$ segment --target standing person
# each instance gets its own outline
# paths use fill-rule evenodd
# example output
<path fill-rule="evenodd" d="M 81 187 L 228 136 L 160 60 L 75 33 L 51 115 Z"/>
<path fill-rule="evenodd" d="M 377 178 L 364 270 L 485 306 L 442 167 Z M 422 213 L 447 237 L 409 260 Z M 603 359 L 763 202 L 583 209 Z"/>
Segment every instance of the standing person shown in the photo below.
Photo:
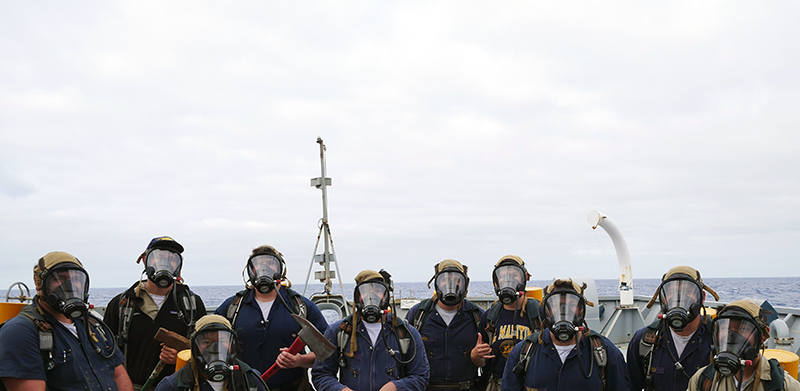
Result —
<path fill-rule="evenodd" d="M 288 349 L 296 338 L 301 326 L 290 314 L 295 314 L 305 317 L 322 333 L 328 326 L 326 320 L 317 306 L 307 298 L 288 287 L 283 287 L 280 282 L 286 279 L 286 264 L 281 253 L 271 246 L 265 245 L 254 249 L 249 257 L 245 268 L 248 277 L 246 289 L 227 299 L 214 312 L 227 318 L 241 340 L 239 357 L 253 367 L 263 373 L 274 363 L 281 369 L 266 381 L 271 390 L 290 391 L 311 389 L 306 370 L 314 364 L 316 356 L 313 352 L 292 354 Z"/>
<path fill-rule="evenodd" d="M 570 279 L 558 279 L 544 289 L 545 296 L 542 303 L 544 316 L 543 331 L 532 335 L 514 347 L 505 366 L 502 385 L 502 391 L 545 390 L 620 391 L 631 390 L 623 354 L 609 339 L 588 329 L 584 321 L 586 305 L 594 306 L 582 296 L 587 284 L 579 285 Z"/>
<path fill-rule="evenodd" d="M 125 354 L 127 370 L 137 390 L 146 383 L 161 360 L 166 364 L 150 383 L 154 385 L 174 371 L 178 351 L 153 338 L 160 327 L 184 336 L 189 336 L 197 319 L 207 313 L 202 299 L 193 293 L 180 277 L 183 261 L 183 246 L 169 236 L 161 236 L 152 239 L 136 263 L 143 262 L 146 279 L 137 281 L 126 291 L 116 296 L 108 303 L 104 316 L 105 322 L 115 331 L 118 344 Z"/>
<path fill-rule="evenodd" d="M 627 364 L 633 390 L 678 391 L 686 390 L 690 378 L 696 371 L 709 363 L 711 354 L 711 341 L 710 316 L 700 313 L 704 307 L 705 291 L 710 292 L 717 301 L 720 297 L 710 288 L 703 283 L 698 271 L 688 266 L 679 266 L 671 269 L 662 277 L 662 282 L 646 308 L 650 308 L 657 299 L 660 304 L 662 317 L 651 324 L 637 331 L 627 348 Z"/>
<path fill-rule="evenodd" d="M 316 362 L 311 372 L 314 385 L 317 391 L 337 391 L 346 390 L 369 391 L 422 391 L 427 388 L 429 376 L 429 367 L 424 348 L 419 332 L 404 321 L 393 317 L 388 309 L 393 286 L 390 274 L 384 271 L 363 270 L 355 278 L 356 285 L 354 292 L 355 313 L 333 324 L 325 333 L 325 337 L 338 348 L 327 360 Z"/>
<path fill-rule="evenodd" d="M 237 357 L 237 346 L 239 342 L 236 335 L 227 319 L 218 315 L 207 315 L 197 320 L 196 329 L 191 338 L 191 358 L 184 367 L 161 381 L 155 391 L 189 391 L 193 390 L 206 391 L 263 391 L 268 390 L 259 373 Z"/>
<path fill-rule="evenodd" d="M 779 361 L 772 359 L 767 359 L 760 351 L 765 348 L 764 343 L 769 336 L 769 328 L 766 322 L 766 311 L 749 300 L 737 300 L 720 309 L 712 324 L 712 340 L 715 352 L 713 363 L 697 371 L 689 381 L 688 391 L 710 390 L 727 391 L 800 391 L 800 383 L 780 367 Z"/>
<path fill-rule="evenodd" d="M 508 255 L 501 258 L 496 264 L 493 271 L 492 278 L 495 292 L 499 299 L 483 314 L 479 328 L 480 332 L 477 342 L 470 354 L 471 361 L 477 366 L 482 368 L 482 383 L 486 385 L 486 391 L 496 391 L 501 388 L 503 371 L 510 352 L 513 347 L 532 333 L 540 330 L 541 324 L 539 317 L 539 301 L 533 298 L 528 298 L 525 293 L 526 284 L 530 277 L 524 262 L 520 257 L 513 255 Z"/>
<path fill-rule="evenodd" d="M 479 325 L 483 310 L 465 298 L 467 293 L 469 281 L 466 266 L 455 260 L 447 259 L 434 266 L 435 273 L 429 282 L 434 281 L 435 293 L 433 299 L 426 299 L 412 307 L 406 316 L 406 320 L 418 330 L 424 342 L 431 373 L 428 390 L 477 390 L 478 368 L 470 358 L 471 351 L 476 345 L 475 337 L 479 330 Z"/>
<path fill-rule="evenodd" d="M 25 390 L 108 390 L 129 391 L 133 389 L 130 379 L 123 366 L 124 357 L 117 347 L 110 329 L 88 309 L 89 276 L 78 259 L 65 252 L 50 252 L 39 260 L 34 268 L 34 279 L 37 293 L 32 304 L 26 305 L 18 315 L 6 322 L 0 330 L 0 379 L 9 391 Z"/>

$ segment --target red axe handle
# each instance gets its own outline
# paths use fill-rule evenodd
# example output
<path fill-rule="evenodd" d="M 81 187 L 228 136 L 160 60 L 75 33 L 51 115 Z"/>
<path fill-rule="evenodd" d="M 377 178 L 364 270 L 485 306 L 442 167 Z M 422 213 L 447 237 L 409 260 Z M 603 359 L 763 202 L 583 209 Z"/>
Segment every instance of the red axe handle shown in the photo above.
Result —
<path fill-rule="evenodd" d="M 306 345 L 306 343 L 302 341 L 300 337 L 297 337 L 289 348 L 288 352 L 293 355 L 299 353 Z M 266 371 L 261 375 L 262 380 L 266 381 L 268 379 L 278 371 L 279 369 L 277 362 L 276 362 Z"/>

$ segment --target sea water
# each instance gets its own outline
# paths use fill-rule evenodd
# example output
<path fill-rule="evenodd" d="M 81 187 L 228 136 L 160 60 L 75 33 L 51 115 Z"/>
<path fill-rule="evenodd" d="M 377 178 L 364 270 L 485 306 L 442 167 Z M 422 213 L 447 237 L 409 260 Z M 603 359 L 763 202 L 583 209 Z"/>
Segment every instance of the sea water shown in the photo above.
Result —
<path fill-rule="evenodd" d="M 800 277 L 772 277 L 768 278 L 706 278 L 703 282 L 717 292 L 722 303 L 744 298 L 764 299 L 770 302 L 773 306 L 800 307 Z M 202 298 L 207 308 L 216 308 L 226 299 L 245 287 L 241 285 L 230 285 L 228 286 L 190 286 L 193 291 Z M 415 298 L 419 299 L 431 297 L 433 293 L 432 286 L 429 290 L 426 282 L 395 282 L 395 298 Z M 99 306 L 106 306 L 113 297 L 127 289 L 127 286 L 118 288 L 90 288 L 90 303 Z M 651 296 L 660 284 L 660 279 L 640 279 L 634 281 L 634 295 Z M 468 296 L 494 296 L 492 281 L 470 281 Z M 595 280 L 599 295 L 615 295 L 618 291 L 618 281 L 610 279 Z M 310 284 L 305 290 L 305 296 L 323 292 L 323 284 Z M 344 296 L 351 300 L 354 287 L 354 283 L 344 283 Z M 553 281 L 533 280 L 528 282 L 529 287 L 543 287 Z M 291 287 L 301 293 L 304 293 L 304 286 L 300 284 Z M 339 284 L 334 283 L 332 293 L 340 293 Z M 2 290 L 0 294 L 0 301 L 5 301 L 6 291 Z M 714 298 L 707 294 L 707 300 L 711 301 Z M 12 295 L 19 294 L 12 291 Z"/>

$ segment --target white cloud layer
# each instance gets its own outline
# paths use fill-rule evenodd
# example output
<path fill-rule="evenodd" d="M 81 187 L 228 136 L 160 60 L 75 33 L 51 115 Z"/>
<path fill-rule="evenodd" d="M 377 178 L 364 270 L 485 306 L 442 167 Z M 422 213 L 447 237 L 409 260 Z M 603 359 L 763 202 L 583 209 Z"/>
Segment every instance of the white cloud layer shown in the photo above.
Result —
<path fill-rule="evenodd" d="M 800 4 L 727 1 L 657 3 L 633 1 L 551 3 L 419 2 L 111 2 L 33 4 L 19 1 L 0 4 L 0 258 L 6 282 L 29 281 L 34 261 L 51 250 L 65 250 L 84 260 L 95 287 L 127 287 L 141 271 L 135 260 L 153 236 L 171 235 L 186 247 L 184 276 L 191 285 L 237 284 L 251 248 L 271 243 L 286 255 L 294 284 L 305 281 L 322 212 L 320 192 L 309 186 L 309 179 L 320 175 L 317 135 L 328 145 L 330 219 L 338 258 L 346 283 L 362 268 L 387 269 L 400 281 L 427 281 L 436 262 L 451 257 L 469 265 L 473 280 L 489 280 L 492 266 L 503 254 L 517 254 L 527 261 L 535 280 L 571 275 L 616 278 L 616 257 L 608 236 L 591 230 L 585 216 L 594 208 L 611 216 L 625 234 L 632 255 L 634 277 L 659 277 L 672 266 L 689 263 L 708 277 L 798 276 L 796 211 L 800 209 L 800 142 L 796 129 L 800 121 L 800 54 L 791 43 L 800 31 L 795 20 Z"/>

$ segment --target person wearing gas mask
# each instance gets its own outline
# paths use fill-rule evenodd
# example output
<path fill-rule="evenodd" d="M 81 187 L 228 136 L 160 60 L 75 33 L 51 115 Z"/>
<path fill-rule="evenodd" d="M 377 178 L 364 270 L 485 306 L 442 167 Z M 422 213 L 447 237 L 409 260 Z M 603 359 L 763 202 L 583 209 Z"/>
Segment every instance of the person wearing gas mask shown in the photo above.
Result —
<path fill-rule="evenodd" d="M 154 384 L 173 372 L 177 357 L 177 350 L 160 342 L 154 338 L 159 328 L 164 328 L 183 336 L 189 336 L 197 319 L 206 314 L 206 309 L 201 298 L 193 293 L 189 287 L 183 283 L 181 276 L 184 247 L 169 236 L 161 236 L 152 239 L 144 251 L 137 259 L 137 263 L 143 263 L 143 276 L 126 291 L 116 296 L 108 303 L 104 316 L 105 322 L 115 331 L 118 344 L 125 354 L 127 370 L 137 390 L 148 381 L 160 360 L 166 363 L 150 384 Z"/>
<path fill-rule="evenodd" d="M 570 279 L 558 279 L 543 289 L 542 311 L 544 319 L 542 332 L 531 335 L 512 349 L 504 370 L 502 391 L 543 390 L 630 391 L 630 385 L 623 355 L 615 345 L 606 337 L 589 330 L 585 322 L 586 305 L 593 306 L 583 295 L 586 284 L 580 285 Z"/>
<path fill-rule="evenodd" d="M 39 259 L 34 269 L 34 280 L 37 292 L 32 304 L 26 305 L 17 316 L 7 321 L 0 330 L 0 379 L 8 390 L 79 390 L 84 389 L 129 391 L 133 389 L 130 379 L 123 365 L 124 357 L 116 345 L 112 332 L 88 306 L 89 276 L 79 260 L 66 252 L 51 252 Z"/>
<path fill-rule="evenodd" d="M 703 283 L 698 271 L 688 266 L 680 266 L 670 269 L 662 278 L 662 282 L 646 307 L 649 308 L 658 300 L 662 309 L 658 320 L 636 332 L 627 349 L 627 362 L 632 389 L 663 391 L 686 390 L 690 377 L 700 368 L 708 364 L 711 350 L 711 317 L 704 313 L 705 291 L 711 293 L 716 300 L 720 300 L 718 294 Z"/>
<path fill-rule="evenodd" d="M 217 391 L 265 391 L 269 389 L 260 377 L 260 373 L 252 368 L 246 363 L 237 357 L 238 338 L 227 319 L 218 315 L 207 315 L 196 321 L 196 328 L 191 337 L 191 358 L 184 367 L 161 381 L 154 391 L 176 391 L 180 390 Z"/>
<path fill-rule="evenodd" d="M 455 260 L 447 259 L 434 266 L 434 275 L 429 282 L 434 282 L 435 294 L 432 299 L 426 299 L 412 307 L 406 315 L 406 320 L 418 330 L 424 342 L 431 371 L 428 390 L 478 390 L 478 368 L 470 358 L 470 353 L 476 343 L 475 337 L 479 330 L 479 324 L 483 310 L 465 298 L 469 282 L 466 266 Z"/>
<path fill-rule="evenodd" d="M 480 332 L 477 337 L 477 342 L 470 354 L 471 361 L 477 366 L 483 368 L 481 384 L 485 384 L 487 391 L 496 391 L 500 389 L 502 382 L 503 370 L 510 351 L 515 345 L 533 332 L 540 330 L 541 325 L 538 299 L 526 297 L 525 288 L 530 276 L 522 259 L 514 255 L 508 255 L 501 258 L 496 264 L 493 271 L 492 278 L 495 292 L 499 300 L 492 305 L 482 316 L 479 328 Z"/>
<path fill-rule="evenodd" d="M 423 343 L 418 331 L 401 319 L 395 318 L 389 310 L 390 298 L 393 287 L 390 274 L 385 271 L 364 270 L 355 277 L 356 286 L 354 290 L 354 313 L 332 325 L 325 331 L 325 337 L 338 348 L 327 360 L 316 362 L 311 372 L 314 386 L 317 391 L 338 391 L 345 390 L 368 391 L 393 391 L 398 390 L 421 391 L 427 388 L 430 373 Z"/>
<path fill-rule="evenodd" d="M 688 391 L 710 390 L 721 391 L 775 391 L 779 390 L 794 391 L 800 390 L 800 383 L 781 368 L 778 360 L 765 358 L 762 353 L 769 335 L 769 329 L 766 318 L 768 312 L 749 300 L 737 300 L 720 309 L 712 323 L 713 363 L 697 371 L 688 382 Z"/>
<path fill-rule="evenodd" d="M 290 314 L 295 314 L 306 318 L 321 332 L 325 331 L 328 325 L 319 308 L 307 298 L 291 289 L 291 285 L 286 277 L 286 263 L 281 253 L 272 246 L 264 245 L 254 249 L 248 259 L 243 272 L 246 289 L 225 300 L 214 312 L 229 319 L 241 340 L 239 356 L 244 361 L 263 373 L 276 362 L 280 370 L 266 380 L 268 386 L 273 390 L 306 390 L 311 389 L 306 370 L 314 364 L 316 356 L 313 352 L 303 353 L 293 353 L 288 350 L 296 338 L 301 326 Z M 281 285 L 286 280 L 286 286 Z"/>

